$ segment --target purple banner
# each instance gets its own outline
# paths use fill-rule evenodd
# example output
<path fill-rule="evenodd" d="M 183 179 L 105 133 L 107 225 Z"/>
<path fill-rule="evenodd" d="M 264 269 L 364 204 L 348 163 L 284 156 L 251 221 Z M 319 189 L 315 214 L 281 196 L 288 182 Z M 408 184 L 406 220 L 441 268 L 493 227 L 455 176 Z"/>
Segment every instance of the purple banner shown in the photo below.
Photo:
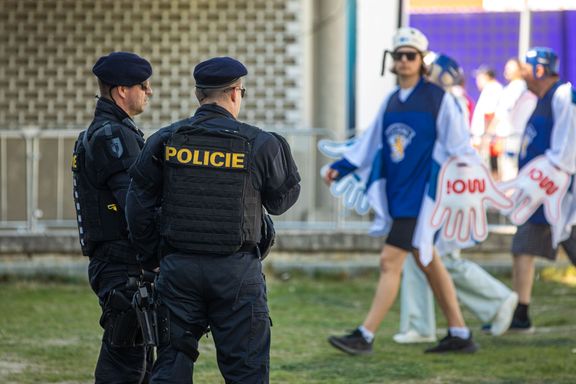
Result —
<path fill-rule="evenodd" d="M 423 31 L 430 40 L 430 50 L 446 54 L 454 58 L 464 70 L 466 79 L 466 88 L 472 99 L 477 100 L 478 92 L 473 75 L 475 69 L 482 65 L 487 66 L 495 70 L 499 81 L 504 84 L 503 71 L 505 63 L 509 58 L 518 56 L 519 25 L 520 17 L 518 12 L 507 12 L 503 13 L 470 13 L 448 14 L 410 14 L 410 25 Z M 556 50 L 560 58 L 560 72 L 562 79 L 576 83 L 576 11 L 559 11 L 555 12 L 536 12 L 532 14 L 532 38 L 531 46 L 547 46 Z"/>

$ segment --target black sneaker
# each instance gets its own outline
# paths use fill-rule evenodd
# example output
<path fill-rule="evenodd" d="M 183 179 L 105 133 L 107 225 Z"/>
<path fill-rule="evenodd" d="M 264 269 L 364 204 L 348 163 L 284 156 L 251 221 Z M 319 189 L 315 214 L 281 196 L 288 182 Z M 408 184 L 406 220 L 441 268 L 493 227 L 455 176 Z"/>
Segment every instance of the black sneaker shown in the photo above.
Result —
<path fill-rule="evenodd" d="M 342 351 L 352 355 L 357 355 L 372 354 L 372 342 L 367 342 L 359 329 L 355 329 L 354 331 L 349 334 L 342 336 L 330 336 L 328 339 L 329 343 L 334 347 Z"/>
<path fill-rule="evenodd" d="M 470 334 L 469 338 L 465 339 L 451 335 L 448 330 L 448 335 L 440 341 L 438 345 L 434 347 L 425 350 L 425 353 L 473 353 L 477 351 L 478 345 L 474 343 L 472 338 L 472 334 Z"/>
<path fill-rule="evenodd" d="M 523 321 L 514 318 L 511 323 L 510 328 L 509 326 L 508 332 L 513 333 L 520 333 L 531 334 L 535 332 L 535 327 L 533 327 L 529 318 Z"/>

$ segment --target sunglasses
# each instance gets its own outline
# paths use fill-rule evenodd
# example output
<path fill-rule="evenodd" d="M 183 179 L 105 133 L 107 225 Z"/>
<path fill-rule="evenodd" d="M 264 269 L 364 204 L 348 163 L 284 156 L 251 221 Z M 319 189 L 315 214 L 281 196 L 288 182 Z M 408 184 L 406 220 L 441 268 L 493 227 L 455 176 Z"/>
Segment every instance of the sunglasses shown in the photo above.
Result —
<path fill-rule="evenodd" d="M 391 52 L 391 55 L 394 61 L 401 61 L 403 57 L 405 57 L 407 61 L 414 61 L 419 53 L 417 52 L 408 52 L 401 51 L 397 52 Z"/>
<path fill-rule="evenodd" d="M 146 82 L 142 82 L 142 83 L 136 85 L 140 86 L 141 90 L 145 91 L 145 92 L 150 89 L 151 89 L 150 83 Z"/>

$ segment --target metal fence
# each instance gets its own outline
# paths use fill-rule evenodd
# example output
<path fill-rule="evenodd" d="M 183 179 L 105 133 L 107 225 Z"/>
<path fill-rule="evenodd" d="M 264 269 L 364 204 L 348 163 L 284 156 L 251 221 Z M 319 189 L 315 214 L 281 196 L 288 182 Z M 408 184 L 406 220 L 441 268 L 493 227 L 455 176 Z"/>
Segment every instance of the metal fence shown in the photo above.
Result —
<path fill-rule="evenodd" d="M 19 130 L 0 130 L 0 228 L 23 232 L 38 233 L 50 230 L 75 228 L 76 224 L 72 193 L 71 161 L 74 143 L 80 130 L 42 130 L 33 126 Z M 329 132 L 322 129 L 280 129 L 270 129 L 282 134 L 290 144 L 302 178 L 302 189 L 301 196 L 297 204 L 285 214 L 274 219 L 280 229 L 335 229 L 348 228 L 361 229 L 369 225 L 370 217 L 362 217 L 342 208 L 338 201 L 330 197 L 328 190 L 322 183 L 318 173 L 321 166 L 330 161 L 317 152 L 316 146 L 319 139 L 329 137 Z M 154 132 L 148 130 L 146 137 Z"/>
<path fill-rule="evenodd" d="M 0 130 L 0 229 L 29 233 L 40 233 L 53 230 L 77 228 L 72 195 L 72 184 L 71 163 L 73 147 L 80 130 L 43 130 L 33 127 L 17 130 Z M 330 161 L 317 151 L 317 141 L 331 135 L 326 129 L 270 129 L 282 134 L 290 144 L 302 178 L 300 199 L 293 208 L 283 215 L 274 219 L 278 229 L 291 230 L 367 230 L 370 224 L 371 215 L 360 216 L 350 210 L 344 209 L 340 201 L 333 198 L 319 176 L 319 169 Z M 514 230 L 501 215 L 493 214 L 489 216 L 489 228 L 492 232 L 507 233 Z M 146 138 L 154 131 L 146 131 Z"/>

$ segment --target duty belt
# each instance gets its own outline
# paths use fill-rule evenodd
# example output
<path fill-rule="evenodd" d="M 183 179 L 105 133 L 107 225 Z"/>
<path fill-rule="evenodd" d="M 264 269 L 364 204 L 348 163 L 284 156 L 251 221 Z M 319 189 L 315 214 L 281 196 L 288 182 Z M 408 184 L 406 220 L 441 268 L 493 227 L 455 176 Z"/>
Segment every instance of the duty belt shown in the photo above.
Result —
<path fill-rule="evenodd" d="M 138 264 L 136 253 L 132 247 L 127 243 L 111 242 L 103 242 L 98 244 L 95 249 L 91 256 L 100 260 L 108 262 L 115 262 L 129 264 Z"/>
<path fill-rule="evenodd" d="M 177 253 L 184 253 L 191 256 L 200 255 L 207 255 L 200 252 L 194 252 L 184 251 L 173 247 L 165 241 L 163 241 L 161 246 L 162 252 L 162 258 L 170 254 Z M 255 253 L 257 248 L 257 244 L 247 242 L 242 245 L 235 253 Z M 229 256 L 231 254 L 224 254 L 220 255 L 214 255 L 212 256 L 219 257 Z"/>

